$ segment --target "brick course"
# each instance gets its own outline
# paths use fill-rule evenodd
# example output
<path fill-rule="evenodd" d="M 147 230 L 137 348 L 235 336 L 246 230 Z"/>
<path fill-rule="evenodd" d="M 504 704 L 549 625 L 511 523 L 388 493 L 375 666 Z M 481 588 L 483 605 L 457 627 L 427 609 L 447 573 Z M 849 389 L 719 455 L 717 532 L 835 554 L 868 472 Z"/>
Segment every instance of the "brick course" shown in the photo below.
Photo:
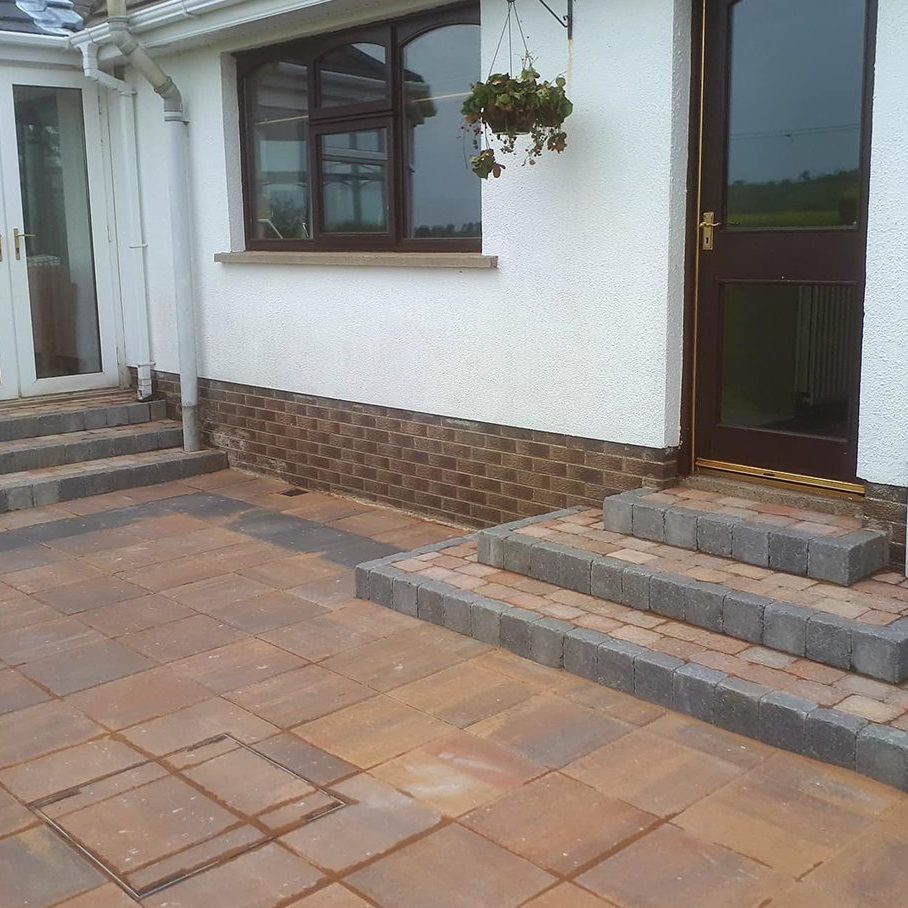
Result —
<path fill-rule="evenodd" d="M 644 486 L 660 489 L 671 485 L 677 478 L 677 449 L 654 449 L 459 419 L 204 379 L 200 380 L 200 408 L 205 442 L 226 451 L 232 466 L 281 477 L 289 483 L 312 490 L 346 493 L 474 526 L 493 525 L 566 507 L 601 505 L 603 497 Z M 175 416 L 179 405 L 179 379 L 175 374 L 156 372 L 156 389 L 167 398 L 170 410 Z"/>

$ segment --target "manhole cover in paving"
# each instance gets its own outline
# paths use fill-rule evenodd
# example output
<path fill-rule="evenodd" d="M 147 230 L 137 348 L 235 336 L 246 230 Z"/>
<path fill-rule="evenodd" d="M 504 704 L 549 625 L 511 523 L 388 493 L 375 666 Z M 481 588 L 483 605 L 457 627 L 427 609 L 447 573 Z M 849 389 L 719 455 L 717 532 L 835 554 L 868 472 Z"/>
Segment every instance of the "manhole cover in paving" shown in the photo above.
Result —
<path fill-rule="evenodd" d="M 149 761 L 31 803 L 30 808 L 137 900 L 141 899 L 268 842 L 347 805 L 350 801 L 313 783 L 229 735 L 216 736 L 168 756 L 166 762 Z"/>

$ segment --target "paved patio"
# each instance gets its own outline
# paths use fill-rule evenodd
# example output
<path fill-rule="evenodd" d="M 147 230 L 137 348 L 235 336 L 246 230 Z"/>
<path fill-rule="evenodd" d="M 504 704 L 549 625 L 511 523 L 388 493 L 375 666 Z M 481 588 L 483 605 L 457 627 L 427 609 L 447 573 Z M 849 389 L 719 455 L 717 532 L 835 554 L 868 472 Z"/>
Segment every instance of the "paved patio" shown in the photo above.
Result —
<path fill-rule="evenodd" d="M 908 890 L 908 797 L 848 772 L 798 758 L 353 598 L 355 563 L 459 535 L 461 531 L 319 493 L 287 496 L 284 484 L 227 471 L 187 481 L 0 516 L 0 908 L 118 908 L 134 904 L 167 908 L 450 908 L 641 906 L 648 908 L 797 908 L 901 905 Z"/>

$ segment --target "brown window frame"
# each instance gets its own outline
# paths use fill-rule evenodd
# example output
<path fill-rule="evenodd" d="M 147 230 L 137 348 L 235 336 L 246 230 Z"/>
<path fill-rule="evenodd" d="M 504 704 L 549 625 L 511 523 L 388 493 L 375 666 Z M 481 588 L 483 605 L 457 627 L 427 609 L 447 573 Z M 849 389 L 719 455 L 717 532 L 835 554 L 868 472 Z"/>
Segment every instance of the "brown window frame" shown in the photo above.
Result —
<path fill-rule="evenodd" d="M 468 238 L 408 237 L 408 144 L 406 140 L 405 93 L 402 61 L 404 47 L 413 39 L 446 25 L 480 25 L 479 2 L 471 1 L 413 16 L 269 46 L 236 55 L 240 121 L 240 137 L 246 249 L 252 251 L 329 251 L 482 252 L 482 237 Z M 264 64 L 291 61 L 308 67 L 309 140 L 307 154 L 312 214 L 312 239 L 258 239 L 255 235 L 255 206 L 252 189 L 255 185 L 253 139 L 248 119 L 247 79 Z M 321 232 L 323 209 L 319 179 L 319 137 L 326 134 L 382 127 L 388 128 L 388 165 L 389 231 L 381 234 L 325 234 Z M 386 99 L 362 104 L 323 108 L 318 105 L 319 91 L 318 62 L 333 49 L 353 42 L 379 44 L 385 46 L 388 93 Z"/>

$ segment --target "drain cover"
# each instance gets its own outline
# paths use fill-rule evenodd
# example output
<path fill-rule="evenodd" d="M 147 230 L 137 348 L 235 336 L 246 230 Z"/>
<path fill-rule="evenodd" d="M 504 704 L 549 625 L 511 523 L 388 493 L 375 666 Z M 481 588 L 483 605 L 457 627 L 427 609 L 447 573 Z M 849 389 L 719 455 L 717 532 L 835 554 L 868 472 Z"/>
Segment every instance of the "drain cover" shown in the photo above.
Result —
<path fill-rule="evenodd" d="M 229 735 L 219 735 L 168 756 L 166 762 L 149 761 L 50 796 L 28 806 L 135 899 L 141 899 L 253 849 L 345 806 L 350 801 L 317 785 Z"/>

